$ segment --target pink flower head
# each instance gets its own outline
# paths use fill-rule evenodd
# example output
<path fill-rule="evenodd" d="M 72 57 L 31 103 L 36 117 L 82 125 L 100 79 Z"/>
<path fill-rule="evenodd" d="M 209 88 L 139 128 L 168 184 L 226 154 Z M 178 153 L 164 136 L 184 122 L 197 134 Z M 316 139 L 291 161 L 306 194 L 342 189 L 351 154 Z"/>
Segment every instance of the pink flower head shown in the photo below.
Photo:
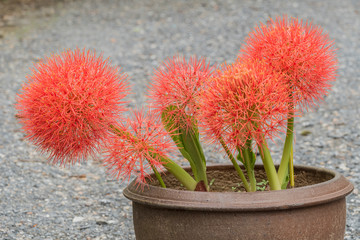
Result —
<path fill-rule="evenodd" d="M 125 74 L 118 73 L 118 69 L 110 66 L 108 60 L 103 60 L 102 56 L 96 57 L 95 52 L 76 49 L 72 51 L 68 50 L 38 63 L 34 67 L 32 75 L 27 78 L 27 82 L 23 87 L 18 97 L 16 106 L 26 137 L 43 151 L 49 153 L 49 158 L 54 163 L 60 162 L 60 164 L 71 163 L 85 159 L 89 155 L 94 155 L 98 150 L 100 144 L 109 137 L 108 127 L 115 122 L 119 113 L 125 111 L 123 98 L 127 95 L 128 91 Z"/>
<path fill-rule="evenodd" d="M 176 149 L 169 135 L 165 130 L 161 122 L 159 115 L 149 112 L 145 113 L 144 109 L 139 111 L 133 111 L 131 117 L 124 122 L 118 129 L 118 134 L 113 137 L 107 146 L 105 162 L 109 169 L 112 175 L 118 178 L 125 178 L 129 179 L 132 174 L 136 174 L 140 181 L 145 182 L 149 175 L 148 174 L 152 171 L 151 167 L 160 168 L 163 163 L 163 158 L 172 153 Z"/>
<path fill-rule="evenodd" d="M 248 62 L 238 62 L 231 65 L 226 65 L 222 71 L 209 82 L 209 86 L 201 93 L 200 108 L 201 122 L 206 134 L 211 141 L 217 142 L 221 137 L 233 151 L 238 147 L 244 146 L 247 140 L 254 140 L 259 144 L 263 143 L 264 138 L 272 138 L 277 135 L 286 122 L 288 111 L 289 95 L 281 74 L 276 73 L 264 63 L 260 61 L 250 61 Z"/>
<path fill-rule="evenodd" d="M 276 71 L 284 73 L 292 92 L 293 99 L 295 104 L 299 104 L 301 108 L 313 107 L 317 101 L 322 100 L 324 94 L 326 95 L 331 86 L 329 82 L 334 81 L 336 75 L 337 63 L 333 40 L 329 40 L 328 35 L 323 33 L 323 30 L 319 27 L 307 22 L 305 23 L 294 18 L 289 19 L 285 16 L 282 18 L 279 17 L 274 20 L 272 18 L 267 25 L 262 24 L 256 28 L 248 37 L 244 46 L 240 53 L 239 58 L 240 61 L 248 59 L 260 59 L 264 61 Z"/>
<path fill-rule="evenodd" d="M 193 57 L 187 62 L 184 58 L 178 57 L 174 57 L 164 62 L 155 72 L 149 93 L 149 97 L 153 106 L 157 112 L 161 113 L 165 110 L 168 110 L 168 106 L 174 106 L 173 110 L 169 114 L 173 116 L 172 119 L 175 120 L 174 125 L 179 127 L 179 125 L 187 130 L 192 129 L 198 109 L 197 102 L 198 95 L 204 83 L 212 76 L 213 68 L 209 67 L 209 63 L 206 63 L 206 59 Z"/>

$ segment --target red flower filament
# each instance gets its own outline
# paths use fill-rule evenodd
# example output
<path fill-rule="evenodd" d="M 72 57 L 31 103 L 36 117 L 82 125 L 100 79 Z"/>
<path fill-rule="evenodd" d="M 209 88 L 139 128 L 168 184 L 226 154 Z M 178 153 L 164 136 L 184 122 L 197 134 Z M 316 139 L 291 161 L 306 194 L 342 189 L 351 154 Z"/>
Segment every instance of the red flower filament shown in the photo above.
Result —
<path fill-rule="evenodd" d="M 250 59 L 261 59 L 276 71 L 284 73 L 289 85 L 292 90 L 292 94 L 295 104 L 299 104 L 301 108 L 313 107 L 317 101 L 322 100 L 324 95 L 326 95 L 331 86 L 330 83 L 334 80 L 336 75 L 337 63 L 333 41 L 329 40 L 328 35 L 324 34 L 321 28 L 306 22 L 306 23 L 293 18 L 289 21 L 286 16 L 282 18 L 271 19 L 267 25 L 262 24 L 256 28 L 249 36 L 246 41 L 246 44 L 242 49 L 239 56 L 239 61 Z"/>
<path fill-rule="evenodd" d="M 221 137 L 233 152 L 238 147 L 244 146 L 247 140 L 254 140 L 259 144 L 263 143 L 264 138 L 272 138 L 278 135 L 278 131 L 284 126 L 288 112 L 288 108 L 289 96 L 281 74 L 274 73 L 271 68 L 261 62 L 255 61 L 244 63 L 236 63 L 225 66 L 218 76 L 214 77 L 202 94 L 201 97 L 201 122 L 206 134 L 213 142 L 217 142 Z"/>
<path fill-rule="evenodd" d="M 112 175 L 119 179 L 120 178 L 129 179 L 132 174 L 137 176 L 139 181 L 145 182 L 149 175 L 149 172 L 152 172 L 151 165 L 157 169 L 161 168 L 163 163 L 162 159 L 172 153 L 176 149 L 169 135 L 164 128 L 162 124 L 159 116 L 149 111 L 145 114 L 144 110 L 132 112 L 132 116 L 126 120 L 124 124 L 120 126 L 118 134 L 112 137 L 105 152 L 106 156 L 104 161 Z"/>
<path fill-rule="evenodd" d="M 168 114 L 173 115 L 172 119 L 179 122 L 174 122 L 174 125 L 183 127 L 187 130 L 191 128 L 196 119 L 197 109 L 197 98 L 204 82 L 205 82 L 212 76 L 213 70 L 209 65 L 204 58 L 200 59 L 193 57 L 187 62 L 185 58 L 173 57 L 173 59 L 169 59 L 162 64 L 155 72 L 149 95 L 153 107 L 160 113 L 165 110 L 170 106 L 174 106 L 177 108 Z"/>
<path fill-rule="evenodd" d="M 123 98 L 127 95 L 128 89 L 126 81 L 126 75 L 118 73 L 118 69 L 110 66 L 108 61 L 96 56 L 94 52 L 76 49 L 75 51 L 65 51 L 59 55 L 55 55 L 36 64 L 31 75 L 18 96 L 17 108 L 26 137 L 43 151 L 49 153 L 49 158 L 54 163 L 60 162 L 61 164 L 72 163 L 83 160 L 90 155 L 94 155 L 99 149 L 99 145 L 109 137 L 109 125 L 113 124 L 120 113 L 125 111 Z"/>

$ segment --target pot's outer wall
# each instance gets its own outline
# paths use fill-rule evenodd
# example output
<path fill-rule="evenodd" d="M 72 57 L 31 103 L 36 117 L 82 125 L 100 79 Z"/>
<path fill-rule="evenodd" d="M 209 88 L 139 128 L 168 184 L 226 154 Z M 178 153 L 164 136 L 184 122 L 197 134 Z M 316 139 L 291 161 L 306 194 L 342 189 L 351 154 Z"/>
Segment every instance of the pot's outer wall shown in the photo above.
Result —
<path fill-rule="evenodd" d="M 344 239 L 346 219 L 346 203 L 345 198 L 353 189 L 352 184 L 337 172 L 313 167 L 296 166 L 295 168 L 307 171 L 312 171 L 333 176 L 331 180 L 319 184 L 295 189 L 250 193 L 210 193 L 174 190 L 150 186 L 141 191 L 142 186 L 138 186 L 138 183 L 132 182 L 124 191 L 124 195 L 133 201 L 133 217 L 135 232 L 137 240 L 163 240 L 174 239 L 221 240 L 244 239 L 254 240 L 259 239 L 284 239 L 335 240 Z M 209 169 L 232 169 L 231 165 L 207 167 Z"/>
<path fill-rule="evenodd" d="M 143 204 L 133 203 L 133 216 L 136 238 L 138 240 L 186 240 L 190 239 L 203 240 L 258 240 L 256 239 L 268 240 L 343 240 L 344 238 L 346 216 L 345 199 L 341 199 L 333 202 L 312 207 L 287 210 L 258 212 L 216 212 L 212 211 L 208 212 L 204 211 L 180 211 L 172 209 L 157 208 L 149 207 Z"/>

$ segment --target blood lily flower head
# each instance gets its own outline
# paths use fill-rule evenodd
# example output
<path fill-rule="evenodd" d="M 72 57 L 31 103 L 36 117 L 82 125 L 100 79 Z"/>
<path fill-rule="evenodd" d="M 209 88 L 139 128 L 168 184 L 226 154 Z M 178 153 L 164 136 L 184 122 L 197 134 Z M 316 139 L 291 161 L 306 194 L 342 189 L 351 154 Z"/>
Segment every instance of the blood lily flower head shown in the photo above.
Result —
<path fill-rule="evenodd" d="M 331 82 L 335 79 L 337 67 L 337 61 L 333 41 L 329 40 L 328 35 L 323 33 L 323 30 L 319 27 L 307 22 L 305 23 L 294 18 L 289 19 L 285 16 L 282 18 L 270 19 L 267 25 L 261 24 L 250 34 L 246 41 L 246 43 L 241 50 L 238 60 L 240 61 L 248 59 L 260 59 L 264 61 L 276 71 L 284 73 L 286 78 L 290 85 L 291 93 L 295 103 L 303 109 L 314 106 L 316 102 L 323 99 L 323 96 L 327 94 L 331 86 Z"/>
<path fill-rule="evenodd" d="M 145 112 L 144 109 L 137 111 L 132 111 L 130 117 L 128 118 L 116 128 L 114 128 L 115 135 L 111 139 L 106 147 L 105 154 L 106 156 L 104 161 L 112 175 L 117 178 L 129 179 L 132 174 L 138 176 L 138 180 L 145 182 L 153 168 L 157 169 L 161 168 L 165 158 L 177 149 L 171 139 L 168 132 L 164 128 L 159 115 L 151 111 Z"/>
<path fill-rule="evenodd" d="M 43 151 L 49 153 L 49 159 L 54 163 L 74 163 L 96 153 L 103 141 L 109 137 L 108 126 L 116 122 L 117 115 L 124 111 L 124 98 L 128 92 L 125 74 L 119 73 L 118 69 L 110 66 L 108 60 L 103 60 L 102 56 L 97 57 L 95 52 L 77 49 L 73 51 L 69 50 L 45 59 L 34 65 L 33 74 L 29 76 L 18 97 L 16 106 L 19 118 L 27 138 Z"/>
<path fill-rule="evenodd" d="M 238 147 L 244 146 L 248 140 L 255 140 L 257 144 L 262 144 L 265 138 L 272 138 L 277 135 L 286 122 L 288 112 L 289 96 L 286 85 L 281 74 L 274 72 L 268 65 L 261 61 L 250 61 L 248 62 L 237 62 L 230 65 L 225 65 L 218 75 L 209 81 L 208 87 L 201 93 L 200 108 L 200 113 L 202 126 L 207 136 L 214 142 L 218 142 L 221 138 L 233 151 Z"/>
<path fill-rule="evenodd" d="M 155 71 L 152 83 L 149 92 L 149 98 L 155 110 L 161 113 L 166 110 L 173 109 L 168 114 L 173 116 L 172 119 L 179 122 L 172 123 L 177 126 L 180 126 L 187 130 L 192 128 L 198 111 L 197 100 L 200 91 L 203 85 L 213 74 L 213 68 L 207 63 L 205 58 L 199 58 L 193 57 L 187 62 L 184 57 L 176 56 L 166 61 Z"/>

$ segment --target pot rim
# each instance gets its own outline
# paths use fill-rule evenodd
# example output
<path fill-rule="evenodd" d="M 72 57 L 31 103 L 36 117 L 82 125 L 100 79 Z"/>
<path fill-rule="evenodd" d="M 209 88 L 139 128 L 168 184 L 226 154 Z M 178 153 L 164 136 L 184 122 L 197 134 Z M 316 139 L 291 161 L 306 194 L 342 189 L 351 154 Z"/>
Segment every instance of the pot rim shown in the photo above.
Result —
<path fill-rule="evenodd" d="M 318 205 L 323 204 L 341 199 L 352 192 L 354 187 L 348 180 L 337 171 L 328 169 L 303 165 L 295 165 L 295 168 L 299 170 L 317 172 L 333 176 L 333 178 L 324 182 L 312 185 L 291 189 L 287 189 L 276 191 L 246 192 L 198 192 L 183 190 L 168 189 L 150 185 L 134 180 L 124 189 L 123 193 L 125 197 L 137 203 L 149 205 L 155 207 L 175 209 L 194 210 L 221 211 L 266 211 L 282 209 L 292 209 Z M 206 168 L 210 169 L 223 169 L 232 168 L 234 165 L 211 165 Z M 185 170 L 190 170 L 190 167 L 184 167 Z M 256 169 L 264 166 L 256 165 Z"/>

